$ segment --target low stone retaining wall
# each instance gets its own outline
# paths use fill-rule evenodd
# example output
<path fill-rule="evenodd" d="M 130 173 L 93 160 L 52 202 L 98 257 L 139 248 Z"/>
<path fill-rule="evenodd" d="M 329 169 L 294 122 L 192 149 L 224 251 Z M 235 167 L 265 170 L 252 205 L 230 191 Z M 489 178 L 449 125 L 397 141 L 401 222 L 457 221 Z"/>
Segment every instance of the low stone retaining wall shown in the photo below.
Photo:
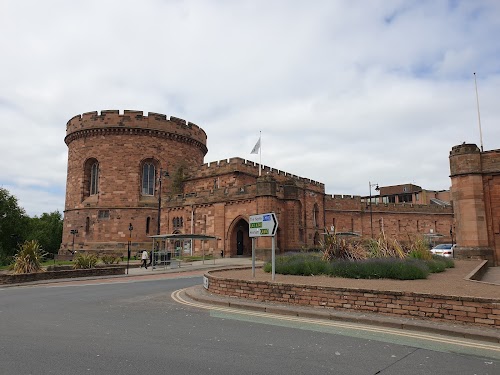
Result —
<path fill-rule="evenodd" d="M 208 281 L 208 290 L 215 294 L 248 299 L 254 301 L 285 303 L 294 305 L 316 307 L 332 308 L 345 311 L 368 312 L 385 314 L 394 316 L 429 319 L 438 321 L 459 322 L 500 328 L 500 299 L 495 299 L 449 296 L 403 292 L 328 287 L 233 279 L 214 276 L 209 272 L 204 275 Z"/>
<path fill-rule="evenodd" d="M 125 274 L 125 267 L 120 267 L 98 268 L 88 269 L 66 270 L 41 272 L 28 274 L 0 274 L 0 284 L 13 284 L 54 279 L 87 277 L 96 276 L 121 275 Z"/>

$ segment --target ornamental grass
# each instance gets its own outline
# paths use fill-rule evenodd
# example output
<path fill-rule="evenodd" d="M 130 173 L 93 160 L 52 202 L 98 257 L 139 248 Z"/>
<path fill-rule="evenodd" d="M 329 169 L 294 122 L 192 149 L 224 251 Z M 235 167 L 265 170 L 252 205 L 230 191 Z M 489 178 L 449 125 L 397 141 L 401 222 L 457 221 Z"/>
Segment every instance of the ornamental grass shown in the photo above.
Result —
<path fill-rule="evenodd" d="M 42 271 L 42 264 L 43 260 L 47 253 L 42 250 L 39 244 L 36 240 L 26 241 L 20 245 L 20 248 L 14 257 L 14 262 L 10 268 L 17 274 L 31 273 L 38 272 Z"/>

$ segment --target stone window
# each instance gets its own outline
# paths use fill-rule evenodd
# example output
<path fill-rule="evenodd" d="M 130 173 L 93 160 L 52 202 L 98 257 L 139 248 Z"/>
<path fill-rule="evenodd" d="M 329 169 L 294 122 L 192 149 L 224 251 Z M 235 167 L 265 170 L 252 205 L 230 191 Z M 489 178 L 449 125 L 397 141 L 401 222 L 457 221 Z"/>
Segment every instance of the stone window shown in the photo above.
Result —
<path fill-rule="evenodd" d="M 98 193 L 98 184 L 99 166 L 97 162 L 92 165 L 91 170 L 90 189 L 90 195 L 94 195 Z"/>
<path fill-rule="evenodd" d="M 99 210 L 98 213 L 98 219 L 109 219 L 110 217 L 110 211 L 108 210 Z"/>
<path fill-rule="evenodd" d="M 183 227 L 183 218 L 181 217 L 177 217 L 173 218 L 173 227 L 175 228 L 179 228 Z"/>
<path fill-rule="evenodd" d="M 154 195 L 155 189 L 155 165 L 151 162 L 146 162 L 143 164 L 142 173 L 142 195 Z"/>
<path fill-rule="evenodd" d="M 317 229 L 319 222 L 318 224 L 319 214 L 319 209 L 317 204 L 314 204 L 313 215 L 313 224 Z"/>
<path fill-rule="evenodd" d="M 88 234 L 90 230 L 90 217 L 86 217 L 85 231 L 87 235 Z"/>
<path fill-rule="evenodd" d="M 94 158 L 90 158 L 85 162 L 84 171 L 84 199 L 90 196 L 99 194 L 99 162 Z"/>

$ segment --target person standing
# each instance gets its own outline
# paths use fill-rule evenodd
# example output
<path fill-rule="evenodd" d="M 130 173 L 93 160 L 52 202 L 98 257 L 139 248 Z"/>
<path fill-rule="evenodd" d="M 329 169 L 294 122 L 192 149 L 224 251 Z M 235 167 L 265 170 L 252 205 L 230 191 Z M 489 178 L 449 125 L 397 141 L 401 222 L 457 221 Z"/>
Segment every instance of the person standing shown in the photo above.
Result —
<path fill-rule="evenodd" d="M 141 257 L 142 262 L 141 267 L 142 268 L 144 266 L 146 270 L 147 268 L 147 262 L 149 258 L 148 253 L 146 250 L 143 250 Z"/>

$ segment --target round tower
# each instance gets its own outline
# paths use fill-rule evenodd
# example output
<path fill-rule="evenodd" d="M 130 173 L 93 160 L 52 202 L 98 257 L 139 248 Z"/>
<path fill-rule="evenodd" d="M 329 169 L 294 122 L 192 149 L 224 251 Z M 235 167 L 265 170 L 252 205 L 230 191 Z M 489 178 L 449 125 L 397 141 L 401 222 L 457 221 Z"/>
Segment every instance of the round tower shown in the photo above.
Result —
<path fill-rule="evenodd" d="M 121 115 L 117 109 L 98 112 L 90 112 L 75 116 L 67 122 L 65 142 L 68 147 L 68 163 L 63 238 L 60 253 L 65 255 L 74 250 L 95 252 L 112 251 L 118 254 L 125 254 L 129 240 L 134 251 L 152 246 L 148 236 L 157 234 L 161 224 L 160 189 L 163 195 L 179 188 L 179 181 L 174 181 L 180 170 L 199 168 L 207 152 L 205 132 L 198 126 L 179 118 L 149 112 L 146 117 L 141 111 L 126 110 Z"/>
<path fill-rule="evenodd" d="M 493 251 L 489 246 L 483 177 L 482 162 L 482 155 L 476 144 L 464 144 L 453 147 L 450 153 L 450 175 L 452 183 L 451 194 L 453 203 L 455 224 L 456 242 L 457 246 L 454 253 L 456 258 L 464 258 L 487 259 L 494 262 Z"/>

